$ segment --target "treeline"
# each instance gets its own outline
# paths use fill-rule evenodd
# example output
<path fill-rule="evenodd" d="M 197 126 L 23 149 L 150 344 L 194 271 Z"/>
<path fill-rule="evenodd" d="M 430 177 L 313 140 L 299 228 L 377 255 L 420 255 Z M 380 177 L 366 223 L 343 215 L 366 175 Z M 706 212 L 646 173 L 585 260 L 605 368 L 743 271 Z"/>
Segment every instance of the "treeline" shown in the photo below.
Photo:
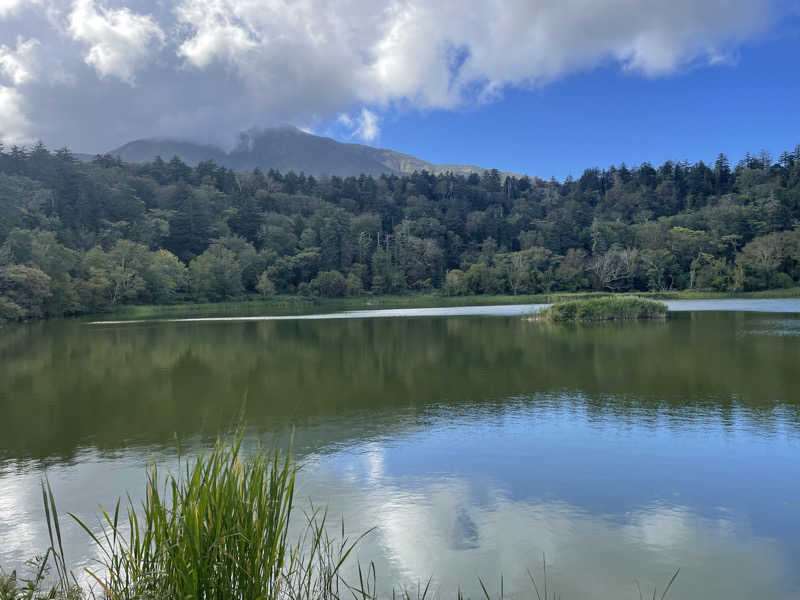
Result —
<path fill-rule="evenodd" d="M 467 176 L 421 172 L 406 176 L 319 177 L 271 171 L 240 174 L 206 161 L 193 168 L 177 158 L 129 165 L 107 155 L 82 164 L 66 149 L 51 152 L 40 144 L 32 148 L 0 148 L 0 318 L 17 319 L 105 311 L 121 304 L 227 300 L 253 295 L 289 294 L 335 296 L 440 290 L 442 294 L 510 294 L 590 290 L 626 291 L 700 289 L 732 292 L 794 286 L 800 284 L 800 146 L 775 160 L 766 153 L 745 157 L 733 167 L 721 153 L 713 165 L 669 161 L 660 166 L 593 168 L 563 182 L 502 176 L 496 171 Z"/>

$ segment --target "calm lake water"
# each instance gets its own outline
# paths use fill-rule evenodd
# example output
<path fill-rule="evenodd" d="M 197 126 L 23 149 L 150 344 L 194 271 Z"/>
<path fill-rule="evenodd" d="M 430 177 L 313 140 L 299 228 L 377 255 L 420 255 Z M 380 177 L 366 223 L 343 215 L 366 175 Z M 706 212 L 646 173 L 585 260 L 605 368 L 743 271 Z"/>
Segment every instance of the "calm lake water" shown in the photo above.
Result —
<path fill-rule="evenodd" d="M 681 570 L 670 599 L 800 599 L 800 300 L 673 302 L 667 322 L 556 326 L 521 319 L 531 306 L 396 310 L 286 317 L 89 324 L 80 320 L 24 324 L 0 329 L 0 565 L 8 572 L 48 546 L 42 518 L 40 479 L 46 469 L 60 507 L 94 523 L 98 504 L 109 506 L 123 493 L 141 494 L 145 466 L 153 459 L 174 467 L 176 435 L 187 452 L 200 450 L 242 417 L 247 427 L 247 444 L 284 444 L 293 430 L 293 451 L 302 466 L 298 506 L 322 505 L 353 534 L 375 527 L 358 548 L 361 561 L 375 561 L 382 590 L 433 580 L 434 590 L 453 597 L 458 587 L 476 598 L 479 576 L 495 591 L 502 573 L 506 594 L 532 595 L 526 568 L 539 577 L 544 552 L 553 586 L 566 598 L 638 598 L 635 579 L 646 589 L 662 588 L 678 566 Z M 63 526 L 69 562 L 78 570 L 95 556 L 84 535 L 65 518 Z"/>

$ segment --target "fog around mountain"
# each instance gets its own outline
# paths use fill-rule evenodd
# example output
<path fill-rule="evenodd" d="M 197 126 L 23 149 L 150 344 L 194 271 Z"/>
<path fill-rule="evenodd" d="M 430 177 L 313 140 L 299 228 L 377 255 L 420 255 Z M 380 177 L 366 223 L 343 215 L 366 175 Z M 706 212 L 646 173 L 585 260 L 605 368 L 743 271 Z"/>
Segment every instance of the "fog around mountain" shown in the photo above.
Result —
<path fill-rule="evenodd" d="M 292 126 L 280 126 L 240 134 L 238 143 L 232 150 L 226 151 L 219 147 L 165 138 L 135 140 L 111 151 L 110 155 L 119 156 L 124 162 L 139 163 L 148 162 L 159 156 L 166 160 L 176 156 L 188 164 L 194 166 L 207 159 L 238 172 L 247 172 L 257 168 L 265 172 L 271 169 L 286 172 L 291 171 L 318 176 L 324 174 L 344 176 L 395 174 L 407 174 L 425 170 L 432 173 L 481 174 L 488 169 L 472 165 L 434 164 L 404 153 L 353 143 L 343 143 L 330 138 L 310 134 Z"/>

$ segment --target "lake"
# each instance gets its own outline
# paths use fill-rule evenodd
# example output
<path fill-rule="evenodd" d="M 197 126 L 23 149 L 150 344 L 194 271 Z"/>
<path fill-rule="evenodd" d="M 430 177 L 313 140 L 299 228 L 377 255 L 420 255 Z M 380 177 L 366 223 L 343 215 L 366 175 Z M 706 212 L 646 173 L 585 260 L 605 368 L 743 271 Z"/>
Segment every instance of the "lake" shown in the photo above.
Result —
<path fill-rule="evenodd" d="M 506 595 L 531 596 L 527 568 L 540 579 L 544 554 L 551 583 L 565 598 L 638 598 L 636 579 L 645 591 L 663 587 L 678 567 L 681 571 L 669 599 L 800 598 L 800 300 L 671 301 L 668 321 L 585 325 L 549 325 L 520 318 L 534 306 L 477 307 L 354 312 L 323 315 L 91 323 L 83 320 L 37 322 L 0 328 L 0 565 L 8 572 L 48 546 L 42 515 L 40 481 L 46 469 L 62 513 L 70 511 L 94 524 L 98 503 L 107 507 L 128 490 L 136 498 L 143 489 L 145 466 L 156 459 L 167 468 L 176 466 L 176 437 L 185 453 L 197 452 L 242 421 L 248 445 L 285 446 L 293 436 L 293 453 L 300 464 L 298 508 L 327 504 L 331 518 L 353 535 L 374 528 L 358 547 L 358 559 L 375 562 L 382 590 L 427 582 L 444 597 L 460 588 L 474 598 L 480 594 L 478 576 L 496 593 L 502 576 Z M 62 520 L 69 562 L 78 570 L 92 561 L 94 551 L 75 524 Z"/>

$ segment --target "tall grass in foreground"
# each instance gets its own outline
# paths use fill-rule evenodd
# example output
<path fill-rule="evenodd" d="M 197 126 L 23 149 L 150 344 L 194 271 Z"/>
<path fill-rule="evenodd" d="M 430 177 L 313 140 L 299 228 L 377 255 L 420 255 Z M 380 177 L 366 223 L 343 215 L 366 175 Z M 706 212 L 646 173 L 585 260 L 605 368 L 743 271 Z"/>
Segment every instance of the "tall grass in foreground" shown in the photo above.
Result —
<path fill-rule="evenodd" d="M 159 598 L 222 600 L 226 599 L 332 598 L 338 595 L 339 569 L 355 545 L 344 536 L 335 543 L 326 533 L 324 513 L 311 513 L 303 539 L 294 546 L 287 537 L 294 498 L 296 469 L 287 455 L 258 453 L 245 461 L 241 454 L 241 438 L 230 444 L 218 443 L 211 452 L 193 461 L 186 460 L 183 473 L 178 476 L 168 475 L 162 480 L 155 465 L 148 470 L 146 497 L 139 509 L 128 501 L 126 534 L 120 525 L 120 502 L 112 513 L 101 510 L 104 528 L 100 537 L 76 518 L 104 555 L 99 571 L 89 573 L 110 599 Z"/>
<path fill-rule="evenodd" d="M 101 508 L 101 532 L 95 532 L 74 515 L 70 515 L 96 544 L 101 556 L 99 564 L 85 571 L 94 583 L 90 590 L 82 589 L 66 564 L 56 503 L 48 482 L 43 482 L 43 500 L 51 547 L 32 564 L 34 573 L 28 580 L 0 573 L 0 600 L 77 600 L 96 598 L 117 600 L 378 600 L 377 574 L 374 563 L 365 568 L 357 564 L 357 578 L 347 582 L 342 575 L 342 568 L 363 535 L 353 539 L 346 537 L 343 524 L 336 538 L 329 535 L 325 510 L 313 510 L 305 515 L 307 525 L 297 541 L 288 539 L 289 523 L 293 508 L 297 467 L 279 452 L 259 452 L 248 458 L 242 456 L 240 436 L 229 443 L 218 442 L 211 451 L 193 460 L 184 460 L 179 474 L 161 477 L 155 464 L 147 470 L 145 499 L 137 506 L 129 497 L 125 506 L 119 500 L 111 513 Z M 544 579 L 538 583 L 529 570 L 532 587 L 530 597 L 539 600 L 555 600 L 543 560 Z M 392 600 L 425 600 L 432 595 L 429 579 L 427 586 L 392 594 Z M 57 585 L 46 589 L 46 574 L 52 563 L 55 568 Z M 664 599 L 678 574 L 677 570 L 660 596 L 654 590 L 652 599 Z M 493 598 L 483 581 L 479 581 L 485 600 Z M 504 598 L 502 577 L 498 599 Z M 456 591 L 456 600 L 463 600 L 462 592 Z"/>
<path fill-rule="evenodd" d="M 665 319 L 668 311 L 667 306 L 661 302 L 632 296 L 623 296 L 575 300 L 553 304 L 532 316 L 534 318 L 554 322 L 587 322 L 658 319 Z"/>

